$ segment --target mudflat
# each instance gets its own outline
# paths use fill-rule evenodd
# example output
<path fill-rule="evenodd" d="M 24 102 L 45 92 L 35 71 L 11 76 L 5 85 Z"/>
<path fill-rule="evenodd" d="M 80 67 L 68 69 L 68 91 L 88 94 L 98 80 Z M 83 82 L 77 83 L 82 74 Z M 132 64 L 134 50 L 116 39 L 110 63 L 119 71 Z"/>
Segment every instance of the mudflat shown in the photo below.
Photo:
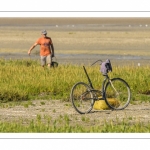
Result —
<path fill-rule="evenodd" d="M 67 18 L 0 18 L 0 58 L 9 59 L 25 59 L 30 57 L 26 54 L 28 50 L 32 45 L 41 35 L 41 30 L 46 29 L 49 35 L 52 39 L 54 44 L 56 58 L 59 63 L 79 63 L 77 64 L 85 63 L 83 64 L 91 63 L 98 59 L 106 60 L 104 59 L 110 59 L 114 65 L 130 64 L 136 64 L 144 65 L 149 63 L 150 51 L 149 52 L 150 42 L 150 18 L 71 18 Z M 39 45 L 32 52 L 31 59 L 39 59 Z"/>

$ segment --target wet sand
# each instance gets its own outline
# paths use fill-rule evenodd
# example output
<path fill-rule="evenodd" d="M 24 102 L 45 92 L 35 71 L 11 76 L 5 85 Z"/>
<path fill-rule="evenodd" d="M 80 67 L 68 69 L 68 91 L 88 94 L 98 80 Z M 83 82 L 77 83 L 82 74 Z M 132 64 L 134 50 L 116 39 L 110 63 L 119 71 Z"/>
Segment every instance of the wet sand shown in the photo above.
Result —
<path fill-rule="evenodd" d="M 109 59 L 116 65 L 129 65 L 133 64 L 136 65 L 139 63 L 142 65 L 149 64 L 150 52 L 149 48 L 150 46 L 150 18 L 0 18 L 0 58 L 7 59 L 35 59 L 39 60 L 39 47 L 36 47 L 32 52 L 31 58 L 27 55 L 27 51 L 40 35 L 41 30 L 45 28 L 48 32 L 48 36 L 52 38 L 54 44 L 55 50 L 55 54 L 58 62 L 62 64 L 66 63 L 81 64 L 88 64 L 98 59 L 103 59 L 101 60 Z"/>

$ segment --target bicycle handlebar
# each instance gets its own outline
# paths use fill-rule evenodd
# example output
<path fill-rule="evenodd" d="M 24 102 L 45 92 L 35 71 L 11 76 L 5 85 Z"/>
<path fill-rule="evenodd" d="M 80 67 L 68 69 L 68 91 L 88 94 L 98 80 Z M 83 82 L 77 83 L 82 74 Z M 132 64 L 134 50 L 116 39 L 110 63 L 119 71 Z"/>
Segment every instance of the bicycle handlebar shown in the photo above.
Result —
<path fill-rule="evenodd" d="M 98 60 L 96 61 L 92 64 L 91 65 L 91 66 L 98 62 L 99 61 L 101 61 L 102 64 L 103 61 L 102 60 Z"/>

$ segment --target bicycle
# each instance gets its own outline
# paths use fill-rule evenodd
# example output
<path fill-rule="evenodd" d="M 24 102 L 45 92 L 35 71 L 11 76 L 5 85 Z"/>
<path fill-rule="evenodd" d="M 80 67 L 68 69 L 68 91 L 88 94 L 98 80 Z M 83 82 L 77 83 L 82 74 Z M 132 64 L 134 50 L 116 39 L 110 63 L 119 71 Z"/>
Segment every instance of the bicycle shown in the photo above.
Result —
<path fill-rule="evenodd" d="M 83 66 L 84 71 L 86 76 L 88 80 L 88 84 L 83 82 L 78 82 L 75 84 L 73 86 L 71 90 L 70 96 L 71 102 L 76 111 L 81 114 L 85 114 L 90 112 L 93 108 L 94 102 L 100 100 L 104 100 L 108 106 L 111 110 L 122 110 L 126 108 L 129 105 L 131 97 L 131 91 L 129 86 L 127 82 L 124 80 L 120 78 L 114 78 L 110 79 L 108 75 L 108 73 L 112 71 L 112 67 L 109 59 L 107 59 L 104 63 L 102 60 L 98 60 L 94 62 L 91 66 L 95 64 L 96 62 L 101 61 L 100 66 L 101 64 L 101 71 L 104 77 L 104 79 L 102 83 L 102 89 L 100 90 L 94 89 L 94 88 L 87 72 L 85 66 Z"/>

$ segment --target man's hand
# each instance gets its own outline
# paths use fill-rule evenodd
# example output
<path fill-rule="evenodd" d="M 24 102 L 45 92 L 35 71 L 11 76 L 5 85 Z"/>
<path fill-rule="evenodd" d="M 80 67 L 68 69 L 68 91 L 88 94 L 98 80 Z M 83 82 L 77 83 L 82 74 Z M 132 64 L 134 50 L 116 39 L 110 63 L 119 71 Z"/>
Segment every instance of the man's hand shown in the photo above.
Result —
<path fill-rule="evenodd" d="M 55 57 L 54 54 L 55 53 L 52 53 L 52 57 Z"/>
<path fill-rule="evenodd" d="M 31 51 L 29 49 L 28 54 L 30 56 Z"/>
<path fill-rule="evenodd" d="M 28 51 L 28 55 L 30 55 L 31 51 L 35 48 L 34 47 L 38 45 L 37 43 L 34 43 L 32 47 L 31 45 L 31 47 Z"/>

